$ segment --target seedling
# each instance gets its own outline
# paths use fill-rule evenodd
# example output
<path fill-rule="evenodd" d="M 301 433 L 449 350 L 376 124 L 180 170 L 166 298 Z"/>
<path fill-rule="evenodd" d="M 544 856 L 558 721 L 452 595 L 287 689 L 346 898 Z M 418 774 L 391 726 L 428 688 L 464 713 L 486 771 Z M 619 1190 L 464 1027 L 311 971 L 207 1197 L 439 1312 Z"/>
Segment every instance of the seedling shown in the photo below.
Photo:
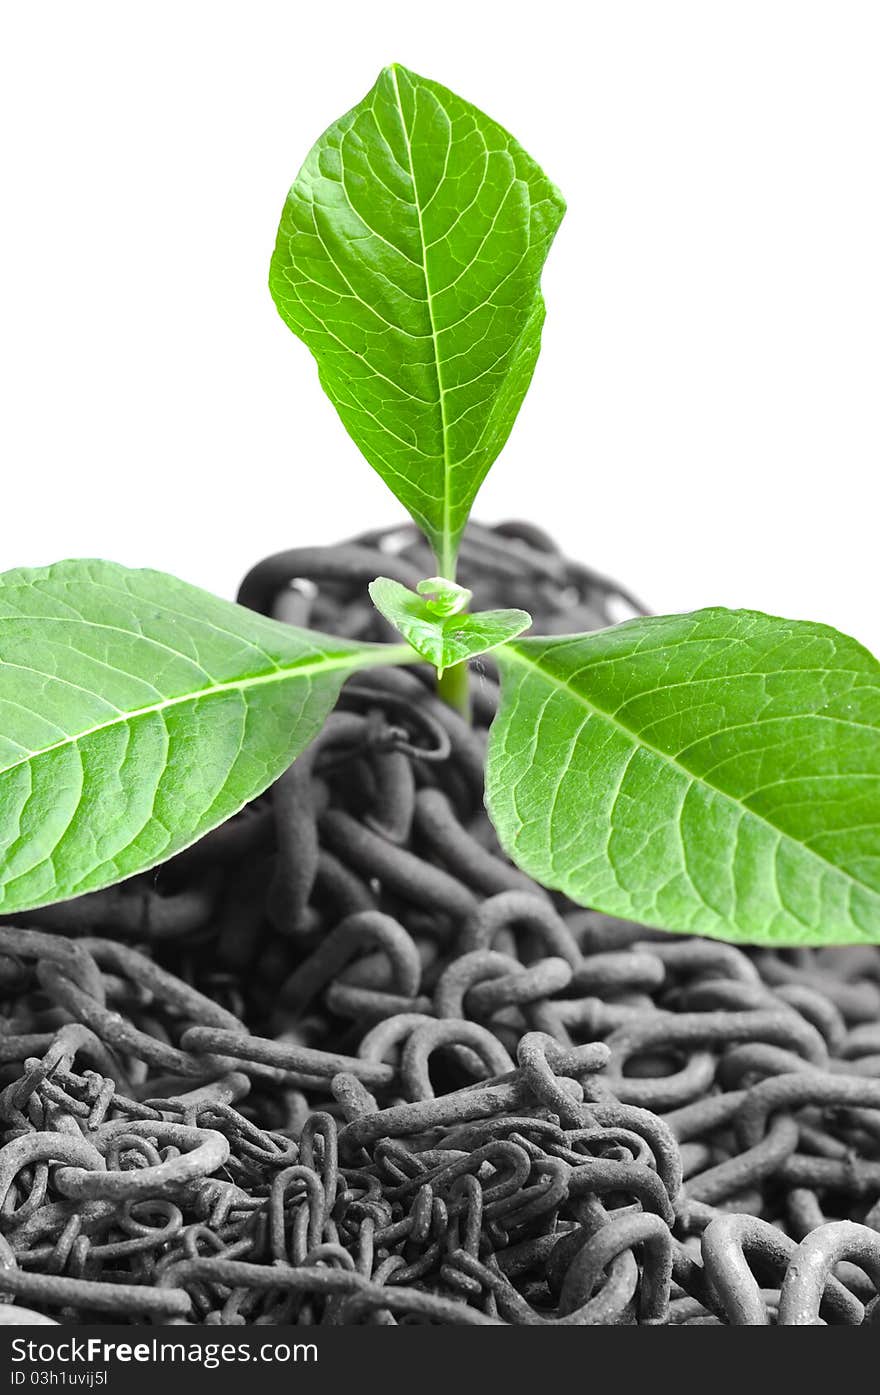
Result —
<path fill-rule="evenodd" d="M 400 645 L 356 644 L 264 618 L 166 575 L 99 561 L 74 561 L 0 576 L 0 910 L 17 912 L 102 887 L 160 863 L 261 794 L 317 734 L 347 676 L 366 666 L 428 662 L 437 669 L 441 694 L 463 711 L 467 704 L 467 660 L 491 652 L 502 677 L 501 705 L 487 745 L 486 804 L 504 849 L 531 877 L 585 905 L 661 928 L 779 946 L 880 940 L 880 664 L 858 643 L 826 626 L 719 608 L 633 620 L 599 632 L 565 637 L 521 638 L 531 619 L 518 609 L 471 614 L 469 593 L 455 583 L 457 550 L 477 491 L 508 437 L 536 364 L 544 316 L 540 272 L 565 209 L 561 195 L 512 136 L 466 101 L 401 67 L 390 67 L 365 98 L 318 139 L 287 197 L 271 267 L 270 288 L 281 315 L 316 358 L 320 380 L 351 436 L 427 537 L 438 571 L 414 592 L 384 577 L 369 587 L 374 603 L 403 636 Z"/>

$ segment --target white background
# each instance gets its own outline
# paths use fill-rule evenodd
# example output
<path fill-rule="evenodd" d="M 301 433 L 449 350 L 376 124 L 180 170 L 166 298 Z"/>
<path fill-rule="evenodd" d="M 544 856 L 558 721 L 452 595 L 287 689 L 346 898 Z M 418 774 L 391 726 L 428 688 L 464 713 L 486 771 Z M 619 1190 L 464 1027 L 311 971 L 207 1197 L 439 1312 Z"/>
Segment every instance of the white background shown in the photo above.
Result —
<path fill-rule="evenodd" d="M 382 64 L 395 59 L 456 89 L 509 127 L 563 189 L 570 207 L 544 276 L 548 315 L 542 358 L 524 411 L 477 504 L 479 517 L 528 516 L 555 531 L 569 549 L 625 581 L 659 611 L 721 603 L 831 621 L 880 650 L 880 610 L 875 582 L 880 431 L 880 7 L 873 0 L 602 3 L 549 0 L 527 6 L 471 0 L 304 4 L 277 0 L 151 0 L 151 4 L 49 1 L 6 7 L 0 27 L 0 127 L 3 131 L 0 305 L 2 475 L 0 565 L 8 567 L 88 554 L 165 568 L 228 595 L 256 557 L 292 544 L 329 540 L 400 517 L 398 506 L 353 447 L 319 388 L 310 356 L 279 321 L 265 285 L 283 197 L 313 139 L 369 88 Z"/>

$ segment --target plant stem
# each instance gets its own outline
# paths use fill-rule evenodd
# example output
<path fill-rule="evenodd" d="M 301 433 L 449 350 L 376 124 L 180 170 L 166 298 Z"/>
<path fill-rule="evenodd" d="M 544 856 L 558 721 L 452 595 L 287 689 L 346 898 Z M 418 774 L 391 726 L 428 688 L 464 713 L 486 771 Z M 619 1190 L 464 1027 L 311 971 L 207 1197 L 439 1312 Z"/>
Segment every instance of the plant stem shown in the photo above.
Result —
<path fill-rule="evenodd" d="M 447 668 L 438 678 L 437 689 L 439 697 L 462 716 L 470 724 L 471 712 L 468 663 L 464 661 Z"/>

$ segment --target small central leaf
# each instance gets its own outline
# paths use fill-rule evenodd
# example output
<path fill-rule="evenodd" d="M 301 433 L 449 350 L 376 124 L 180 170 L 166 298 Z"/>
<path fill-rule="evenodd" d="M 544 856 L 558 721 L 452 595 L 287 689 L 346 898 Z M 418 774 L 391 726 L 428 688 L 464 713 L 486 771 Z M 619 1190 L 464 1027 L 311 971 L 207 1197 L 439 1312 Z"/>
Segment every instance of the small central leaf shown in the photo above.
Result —
<path fill-rule="evenodd" d="M 440 674 L 452 666 L 492 650 L 519 635 L 531 625 L 531 618 L 526 611 L 514 609 L 486 611 L 473 614 L 454 613 L 446 616 L 438 615 L 431 607 L 431 601 L 389 578 L 379 578 L 370 584 L 369 593 L 377 609 L 409 642 L 417 653 L 434 665 Z M 439 582 L 442 578 L 432 578 L 431 582 Z"/>
<path fill-rule="evenodd" d="M 428 611 L 437 616 L 443 618 L 458 614 L 466 609 L 472 598 L 472 591 L 443 577 L 432 577 L 420 581 L 417 587 L 418 594 L 425 599 Z"/>
<path fill-rule="evenodd" d="M 539 351 L 545 307 L 540 292 L 540 273 L 565 209 L 561 195 L 515 139 L 480 110 L 440 85 L 397 65 L 384 69 L 368 96 L 319 137 L 288 194 L 270 268 L 270 289 L 282 318 L 315 356 L 322 384 L 355 443 L 428 537 L 443 575 L 454 575 L 456 550 L 477 490 L 508 437 L 530 381 Z"/>

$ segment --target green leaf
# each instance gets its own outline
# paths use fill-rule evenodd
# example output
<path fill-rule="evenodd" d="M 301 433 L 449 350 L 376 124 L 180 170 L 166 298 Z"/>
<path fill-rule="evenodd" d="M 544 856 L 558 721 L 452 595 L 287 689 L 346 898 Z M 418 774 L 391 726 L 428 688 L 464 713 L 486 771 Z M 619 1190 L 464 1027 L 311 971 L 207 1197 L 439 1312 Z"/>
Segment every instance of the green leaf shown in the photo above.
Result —
<path fill-rule="evenodd" d="M 408 641 L 416 652 L 435 666 L 441 675 L 447 668 L 494 649 L 520 634 L 531 625 L 531 618 L 526 611 L 514 609 L 488 611 L 471 614 L 452 613 L 441 617 L 432 608 L 432 602 L 390 578 L 378 578 L 368 586 L 370 595 L 377 609 Z M 431 578 L 438 583 L 437 594 L 450 595 L 449 584 L 441 578 Z"/>
<path fill-rule="evenodd" d="M 310 152 L 288 196 L 271 265 L 269 286 L 282 318 L 315 355 L 322 384 L 354 441 L 429 538 L 443 575 L 452 576 L 458 544 L 479 486 L 507 439 L 528 386 L 539 351 L 544 309 L 539 287 L 541 269 L 564 212 L 562 196 L 508 132 L 449 90 L 398 65 L 386 68 L 364 100 L 326 131 Z"/>
<path fill-rule="evenodd" d="M 880 663 L 855 641 L 823 625 L 783 620 L 752 612 L 711 609 L 688 615 L 639 619 L 591 635 L 518 641 L 495 654 L 502 672 L 502 703 L 489 744 L 487 806 L 502 842 L 514 861 L 537 880 L 591 907 L 657 927 L 775 946 L 880 940 Z"/>
<path fill-rule="evenodd" d="M 0 576 L 0 908 L 8 914 L 102 887 L 159 863 L 238 810 L 277 778 L 320 728 L 349 672 L 368 665 L 409 661 L 405 646 L 364 645 L 294 629 L 216 598 L 170 576 L 99 561 L 68 561 L 43 569 L 10 571 Z"/>
<path fill-rule="evenodd" d="M 466 609 L 472 598 L 472 591 L 443 577 L 431 577 L 418 582 L 417 594 L 425 599 L 427 610 L 436 616 L 444 618 L 458 614 Z"/>

